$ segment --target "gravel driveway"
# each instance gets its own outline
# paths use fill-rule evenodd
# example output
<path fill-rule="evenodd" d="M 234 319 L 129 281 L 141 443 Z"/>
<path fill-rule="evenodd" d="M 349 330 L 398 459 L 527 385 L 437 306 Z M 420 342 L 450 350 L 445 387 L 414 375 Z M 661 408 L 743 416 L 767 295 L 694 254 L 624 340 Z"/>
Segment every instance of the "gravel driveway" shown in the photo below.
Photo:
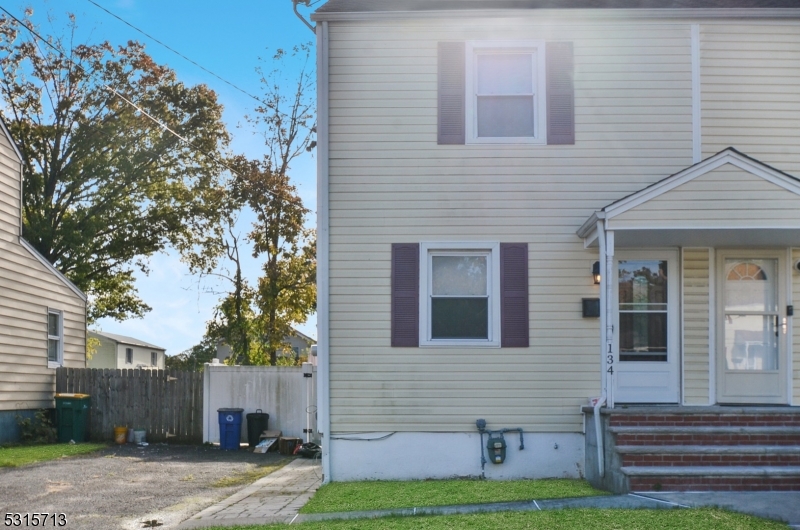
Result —
<path fill-rule="evenodd" d="M 224 477 L 251 471 L 259 466 L 275 464 L 284 457 L 276 453 L 256 454 L 246 451 L 224 451 L 208 446 L 182 446 L 155 444 L 144 447 L 129 444 L 122 446 L 114 446 L 89 455 L 66 458 L 18 468 L 0 469 L 0 527 L 6 513 L 65 513 L 68 522 L 66 530 L 142 529 L 145 521 L 154 519 L 162 524 L 161 529 L 174 528 L 183 520 L 245 486 L 213 487 L 213 483 Z M 54 527 L 49 519 L 47 527 Z"/>

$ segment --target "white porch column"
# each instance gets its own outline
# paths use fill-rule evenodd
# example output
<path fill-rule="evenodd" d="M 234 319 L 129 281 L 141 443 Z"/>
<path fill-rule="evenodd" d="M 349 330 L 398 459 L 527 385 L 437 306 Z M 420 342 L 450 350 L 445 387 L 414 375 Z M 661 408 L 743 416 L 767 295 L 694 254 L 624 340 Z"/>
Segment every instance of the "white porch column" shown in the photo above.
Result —
<path fill-rule="evenodd" d="M 614 408 L 614 375 L 619 361 L 613 347 L 614 342 L 613 295 L 614 291 L 613 278 L 615 245 L 614 240 L 614 232 L 605 230 L 604 221 L 598 221 L 598 238 L 600 247 L 601 281 L 600 289 L 601 293 L 601 327 L 602 331 L 601 341 L 603 345 L 603 375 L 602 379 L 604 392 L 607 397 L 607 407 Z"/>

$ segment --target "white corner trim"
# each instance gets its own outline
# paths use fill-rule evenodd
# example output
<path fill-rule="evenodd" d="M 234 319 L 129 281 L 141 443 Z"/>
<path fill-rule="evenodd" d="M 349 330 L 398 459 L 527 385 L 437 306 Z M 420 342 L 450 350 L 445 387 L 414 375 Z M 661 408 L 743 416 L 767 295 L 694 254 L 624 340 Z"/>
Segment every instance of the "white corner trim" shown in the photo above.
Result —
<path fill-rule="evenodd" d="M 679 251 L 679 258 L 680 262 L 679 266 L 680 274 L 679 294 L 680 298 L 679 318 L 680 348 L 680 360 L 679 393 L 679 397 L 681 405 L 686 406 L 686 397 L 685 360 L 686 356 L 685 343 L 685 319 L 686 315 L 685 310 L 685 290 L 684 286 L 686 277 L 685 270 L 685 247 L 681 247 Z"/>
<path fill-rule="evenodd" d="M 329 280 L 329 150 L 329 44 L 328 21 L 322 21 L 316 26 L 317 40 L 317 203 L 317 303 L 318 355 L 317 359 L 318 433 L 321 437 L 322 453 L 323 483 L 332 481 L 331 469 L 330 376 L 329 325 L 330 321 Z"/>
<path fill-rule="evenodd" d="M 701 90 L 700 37 L 700 24 L 691 24 L 691 62 L 692 96 L 692 157 L 693 163 L 699 163 L 702 159 L 702 140 L 701 117 L 701 100 L 702 94 Z"/>
<path fill-rule="evenodd" d="M 36 258 L 41 263 L 52 273 L 85 302 L 88 300 L 87 295 L 84 293 L 59 271 L 45 258 L 28 242 L 21 236 L 19 236 L 19 243 L 30 252 L 32 256 Z"/>
<path fill-rule="evenodd" d="M 784 312 L 784 317 L 786 320 L 786 333 L 784 337 L 785 342 L 787 365 L 787 389 L 788 405 L 794 406 L 794 387 L 793 350 L 793 317 L 788 317 Z M 786 247 L 786 266 L 787 270 L 786 277 L 787 284 L 786 289 L 786 306 L 793 305 L 793 282 L 794 270 L 792 258 L 792 247 Z"/>
<path fill-rule="evenodd" d="M 716 402 L 716 358 L 717 342 L 716 338 L 717 320 L 717 303 L 716 298 L 717 294 L 716 281 L 717 283 L 716 266 L 716 250 L 713 248 L 708 248 L 709 301 L 708 306 L 709 316 L 708 320 L 709 332 L 709 362 L 708 375 L 709 379 L 708 390 L 708 404 L 713 406 Z"/>

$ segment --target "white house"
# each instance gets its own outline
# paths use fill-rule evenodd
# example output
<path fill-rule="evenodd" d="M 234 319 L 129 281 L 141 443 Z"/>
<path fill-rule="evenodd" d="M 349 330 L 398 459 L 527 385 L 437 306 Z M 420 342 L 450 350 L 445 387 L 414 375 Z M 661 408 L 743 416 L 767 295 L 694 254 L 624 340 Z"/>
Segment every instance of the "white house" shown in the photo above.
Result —
<path fill-rule="evenodd" d="M 521 0 L 330 0 L 315 12 L 318 58 L 318 377 L 325 480 L 416 478 L 483 475 L 489 478 L 583 476 L 608 489 L 800 489 L 800 333 L 793 330 L 793 299 L 800 291 L 800 5 L 756 0 L 712 1 Z M 491 463 L 480 418 L 488 430 L 517 429 L 524 431 L 524 450 L 513 432 L 505 432 L 505 462 Z M 670 432 L 681 432 L 685 441 L 659 438 Z M 588 408 L 590 396 L 599 398 L 597 408 Z"/>
<path fill-rule="evenodd" d="M 99 344 L 96 348 L 94 353 L 87 361 L 87 367 L 92 368 L 123 369 L 143 368 L 165 370 L 165 348 L 148 343 L 132 337 L 104 332 L 89 331 L 89 336 L 98 340 Z"/>
<path fill-rule="evenodd" d="M 22 196 L 22 157 L 4 123 L 0 119 L 0 442 L 15 441 L 18 436 L 17 415 L 30 416 L 38 409 L 54 407 L 55 369 L 61 366 L 83 368 L 85 363 L 86 323 L 86 296 L 22 238 L 21 206 Z"/>

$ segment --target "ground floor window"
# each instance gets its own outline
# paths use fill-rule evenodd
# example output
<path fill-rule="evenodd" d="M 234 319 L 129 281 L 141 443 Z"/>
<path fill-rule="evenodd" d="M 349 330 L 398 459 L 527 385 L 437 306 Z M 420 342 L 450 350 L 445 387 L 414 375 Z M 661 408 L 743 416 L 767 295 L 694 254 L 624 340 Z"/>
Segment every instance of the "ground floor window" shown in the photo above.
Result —
<path fill-rule="evenodd" d="M 59 310 L 48 309 L 48 365 L 61 365 L 63 358 L 63 315 Z"/>

